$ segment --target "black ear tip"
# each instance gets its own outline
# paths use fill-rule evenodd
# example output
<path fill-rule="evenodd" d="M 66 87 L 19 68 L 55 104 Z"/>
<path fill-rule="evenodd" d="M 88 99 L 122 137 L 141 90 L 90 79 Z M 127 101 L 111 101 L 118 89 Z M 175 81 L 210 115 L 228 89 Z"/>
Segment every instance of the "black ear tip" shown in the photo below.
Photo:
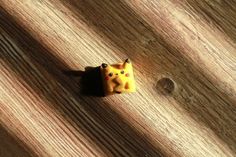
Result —
<path fill-rule="evenodd" d="M 128 57 L 125 61 L 125 62 L 130 63 L 131 63 L 131 61 Z"/>
<path fill-rule="evenodd" d="M 106 68 L 108 65 L 106 63 L 102 63 L 101 67 L 102 65 L 102 68 Z"/>

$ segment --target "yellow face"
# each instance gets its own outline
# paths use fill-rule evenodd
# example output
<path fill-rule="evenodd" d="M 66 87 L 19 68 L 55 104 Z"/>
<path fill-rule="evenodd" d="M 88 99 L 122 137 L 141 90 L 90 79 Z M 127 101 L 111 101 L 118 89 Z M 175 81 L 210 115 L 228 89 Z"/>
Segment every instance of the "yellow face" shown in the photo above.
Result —
<path fill-rule="evenodd" d="M 124 63 L 120 63 L 112 65 L 108 65 L 104 63 L 102 64 L 100 68 L 102 76 L 103 83 L 104 87 L 104 91 L 106 95 L 118 93 L 133 92 L 136 90 L 133 72 L 132 64 L 130 60 L 128 58 Z"/>

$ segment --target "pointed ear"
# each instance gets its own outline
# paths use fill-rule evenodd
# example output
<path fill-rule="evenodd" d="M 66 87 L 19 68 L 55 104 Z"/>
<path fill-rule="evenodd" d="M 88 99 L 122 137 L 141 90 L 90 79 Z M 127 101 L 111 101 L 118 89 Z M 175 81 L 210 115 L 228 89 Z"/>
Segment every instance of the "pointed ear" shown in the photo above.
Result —
<path fill-rule="evenodd" d="M 125 63 L 131 63 L 131 61 L 128 57 L 125 61 Z"/>
<path fill-rule="evenodd" d="M 104 63 L 102 63 L 101 67 L 104 69 L 108 67 L 108 64 Z"/>
<path fill-rule="evenodd" d="M 126 68 L 128 64 L 132 63 L 131 62 L 130 59 L 126 59 L 124 63 L 123 62 L 123 67 Z"/>

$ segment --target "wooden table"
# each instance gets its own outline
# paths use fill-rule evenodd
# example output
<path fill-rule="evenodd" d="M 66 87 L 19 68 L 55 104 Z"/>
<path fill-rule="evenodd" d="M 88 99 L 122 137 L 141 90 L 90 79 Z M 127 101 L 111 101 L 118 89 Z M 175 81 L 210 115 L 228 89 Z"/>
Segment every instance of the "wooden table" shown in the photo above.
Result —
<path fill-rule="evenodd" d="M 111 156 L 150 157 L 165 156 L 230 157 L 236 156 L 236 0 L 230 0 L 141 0 L 13 0 L 0 0 L 0 157 L 52 156 L 75 157 Z M 92 75 L 89 79 L 85 77 L 88 67 L 95 67 L 104 62 L 110 64 L 122 61 L 129 57 L 134 65 L 137 88 L 137 92 L 129 94 L 119 94 L 101 98 L 90 91 L 97 79 L 97 75 Z M 85 88 L 92 93 L 83 93 Z M 82 80 L 87 79 L 87 84 Z"/>

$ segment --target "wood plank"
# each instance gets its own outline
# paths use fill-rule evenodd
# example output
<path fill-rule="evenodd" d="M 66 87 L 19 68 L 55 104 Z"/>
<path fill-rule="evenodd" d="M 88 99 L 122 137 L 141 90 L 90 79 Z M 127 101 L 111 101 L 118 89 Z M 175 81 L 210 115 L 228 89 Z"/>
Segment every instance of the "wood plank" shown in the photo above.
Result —
<path fill-rule="evenodd" d="M 0 147 L 0 156 L 9 157 L 23 156 L 26 157 L 37 156 L 36 154 L 27 147 L 28 146 L 24 144 L 16 137 L 15 137 L 8 132 L 3 126 L 0 126 L 0 140 L 1 138 Z"/>
<path fill-rule="evenodd" d="M 27 151 L 34 156 L 228 156 L 236 156 L 236 47 L 234 34 L 236 17 L 234 1 L 221 2 L 197 1 L 190 0 L 182 1 L 163 0 L 159 1 L 85 0 L 43 0 L 16 1 L 0 0 L 0 56 L 1 60 L 0 93 L 0 118 L 5 130 L 9 131 L 16 136 L 18 143 L 24 143 L 25 150 L 18 150 L 22 152 Z M 92 66 L 97 66 L 104 62 L 109 63 L 119 62 L 129 57 L 134 64 L 137 87 L 137 92 L 132 94 L 116 95 L 105 97 L 84 94 L 82 89 L 91 88 L 84 80 L 96 82 L 97 74 L 85 79 L 85 67 Z"/>

